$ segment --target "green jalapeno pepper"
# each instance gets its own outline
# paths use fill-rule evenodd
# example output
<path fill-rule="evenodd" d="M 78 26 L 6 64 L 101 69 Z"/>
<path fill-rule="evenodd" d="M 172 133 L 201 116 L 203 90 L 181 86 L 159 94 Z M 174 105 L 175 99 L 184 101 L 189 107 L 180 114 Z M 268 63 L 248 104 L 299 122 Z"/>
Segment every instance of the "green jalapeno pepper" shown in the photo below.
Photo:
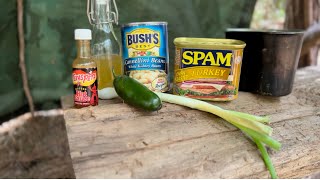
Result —
<path fill-rule="evenodd" d="M 113 84 L 116 92 L 124 101 L 126 103 L 135 107 L 143 109 L 149 111 L 156 111 L 162 108 L 162 103 L 159 97 L 145 86 L 136 80 L 130 77 L 125 75 L 122 75 L 116 76 L 113 71 L 114 79 Z"/>

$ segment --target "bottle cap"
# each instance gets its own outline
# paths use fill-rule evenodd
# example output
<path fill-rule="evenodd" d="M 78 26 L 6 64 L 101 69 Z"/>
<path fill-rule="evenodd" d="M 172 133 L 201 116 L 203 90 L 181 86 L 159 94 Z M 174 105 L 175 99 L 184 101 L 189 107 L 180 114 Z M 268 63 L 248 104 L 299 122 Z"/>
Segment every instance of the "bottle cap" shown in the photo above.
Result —
<path fill-rule="evenodd" d="M 74 34 L 75 36 L 75 40 L 91 40 L 92 38 L 91 30 L 89 29 L 76 29 L 74 33 L 76 34 Z"/>

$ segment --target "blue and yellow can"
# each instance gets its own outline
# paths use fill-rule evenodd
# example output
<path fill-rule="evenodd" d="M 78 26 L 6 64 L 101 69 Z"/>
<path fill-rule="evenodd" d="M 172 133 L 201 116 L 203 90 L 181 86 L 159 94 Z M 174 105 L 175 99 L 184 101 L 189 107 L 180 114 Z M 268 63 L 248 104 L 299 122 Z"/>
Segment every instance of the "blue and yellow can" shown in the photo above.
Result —
<path fill-rule="evenodd" d="M 229 101 L 237 98 L 238 96 L 239 83 L 243 51 L 246 44 L 242 41 L 229 39 L 192 38 L 185 38 L 182 37 L 174 39 L 174 43 L 176 47 L 176 52 L 174 68 L 174 74 L 173 93 L 179 95 L 202 100 L 221 101 Z"/>
<path fill-rule="evenodd" d="M 165 92 L 169 90 L 169 75 L 168 77 L 169 69 L 168 36 L 167 27 L 167 22 L 136 22 L 123 25 L 121 30 L 122 42 L 122 52 L 124 68 L 124 73 L 129 76 L 137 80 L 141 83 L 148 87 L 150 90 L 158 92 Z"/>

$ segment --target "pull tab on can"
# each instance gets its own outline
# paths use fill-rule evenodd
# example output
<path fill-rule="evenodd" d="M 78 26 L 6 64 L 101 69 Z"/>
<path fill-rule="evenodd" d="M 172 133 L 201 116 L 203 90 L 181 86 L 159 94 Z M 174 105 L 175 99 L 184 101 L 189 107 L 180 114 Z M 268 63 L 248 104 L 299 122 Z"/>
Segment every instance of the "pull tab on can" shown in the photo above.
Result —
<path fill-rule="evenodd" d="M 112 23 L 116 23 L 114 24 L 118 25 L 118 20 L 119 16 L 117 6 L 115 0 L 112 0 L 115 12 L 113 10 L 112 12 L 112 7 L 111 0 L 87 0 L 87 14 L 89 22 L 92 25 L 97 24 Z M 106 19 L 108 20 L 102 20 L 104 21 L 99 20 L 97 13 L 97 7 L 103 5 L 104 5 L 106 14 L 109 18 Z"/>

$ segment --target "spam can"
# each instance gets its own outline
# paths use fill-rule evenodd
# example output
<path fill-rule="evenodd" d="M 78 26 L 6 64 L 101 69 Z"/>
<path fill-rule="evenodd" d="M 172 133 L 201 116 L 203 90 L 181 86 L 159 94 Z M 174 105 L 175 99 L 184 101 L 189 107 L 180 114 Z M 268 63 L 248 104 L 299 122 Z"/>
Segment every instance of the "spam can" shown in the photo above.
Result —
<path fill-rule="evenodd" d="M 177 38 L 173 41 L 176 47 L 176 51 L 174 69 L 174 78 L 173 93 L 179 95 L 197 99 L 215 101 L 229 101 L 237 98 L 238 96 L 239 83 L 243 51 L 246 44 L 242 41 L 229 39 L 192 38 L 191 38 Z"/>
<path fill-rule="evenodd" d="M 168 91 L 169 87 L 169 79 L 168 72 L 169 62 L 168 43 L 167 22 L 136 22 L 123 25 L 121 30 L 122 42 L 122 50 L 124 65 L 124 73 L 129 76 L 137 80 L 153 91 L 160 92 L 164 92 Z"/>

